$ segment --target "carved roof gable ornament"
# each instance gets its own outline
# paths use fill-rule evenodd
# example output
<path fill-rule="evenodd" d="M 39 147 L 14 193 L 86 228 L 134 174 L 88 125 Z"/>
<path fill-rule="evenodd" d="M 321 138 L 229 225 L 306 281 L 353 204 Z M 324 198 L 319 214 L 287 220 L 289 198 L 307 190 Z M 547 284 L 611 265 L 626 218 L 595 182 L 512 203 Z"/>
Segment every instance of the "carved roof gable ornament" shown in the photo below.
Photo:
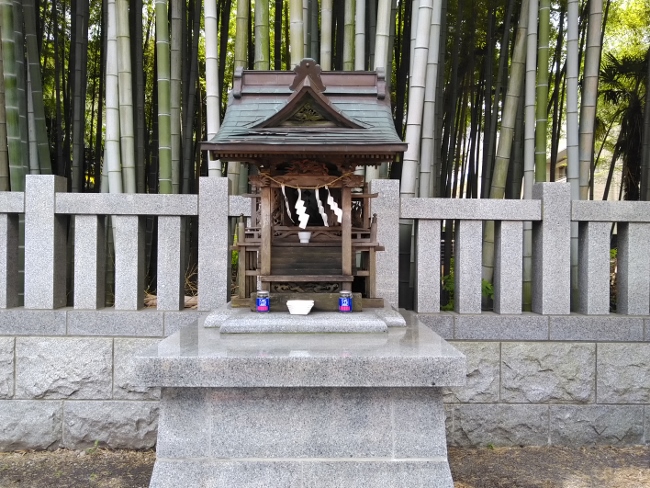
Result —
<path fill-rule="evenodd" d="M 327 90 L 321 79 L 321 67 L 313 59 L 305 58 L 294 70 L 295 76 L 290 88 L 293 92 L 288 98 L 286 103 L 278 112 L 254 126 L 255 129 L 260 129 L 276 127 L 321 127 L 326 126 L 353 129 L 364 129 L 365 125 L 346 116 L 330 102 L 327 96 L 322 93 Z"/>
<path fill-rule="evenodd" d="M 307 84 L 313 87 L 314 90 L 320 93 L 326 90 L 326 87 L 322 83 L 320 75 L 322 70 L 320 66 L 313 59 L 307 58 L 301 61 L 294 69 L 296 75 L 290 87 L 293 92 L 299 89 L 302 85 Z"/>

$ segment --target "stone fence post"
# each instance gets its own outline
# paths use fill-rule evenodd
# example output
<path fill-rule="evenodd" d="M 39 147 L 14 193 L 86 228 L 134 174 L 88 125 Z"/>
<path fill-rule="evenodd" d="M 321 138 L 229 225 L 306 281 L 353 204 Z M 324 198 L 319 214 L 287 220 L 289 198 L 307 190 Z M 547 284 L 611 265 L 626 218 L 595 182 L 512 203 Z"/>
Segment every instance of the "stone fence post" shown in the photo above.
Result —
<path fill-rule="evenodd" d="M 66 231 L 67 215 L 56 215 L 56 192 L 67 192 L 66 178 L 49 175 L 27 175 L 25 186 L 25 255 L 24 278 L 24 309 L 54 309 L 66 306 Z"/>
<path fill-rule="evenodd" d="M 565 315 L 570 314 L 570 272 L 571 206 L 570 184 L 536 183 L 533 187 L 533 198 L 542 201 L 542 220 L 538 222 L 533 222 L 533 284 L 532 311 L 544 315 Z"/>
<path fill-rule="evenodd" d="M 399 282 L 399 227 L 400 207 L 399 180 L 371 180 L 369 187 L 370 193 L 379 193 L 378 197 L 372 200 L 372 213 L 378 214 L 377 229 L 377 238 L 380 245 L 384 246 L 385 250 L 376 254 L 376 284 L 377 296 L 384 298 L 386 303 L 398 308 Z"/>
<path fill-rule="evenodd" d="M 199 195 L 198 208 L 199 220 L 198 243 L 198 309 L 204 311 L 217 309 L 225 305 L 227 301 L 230 271 L 230 258 L 228 232 L 229 198 L 228 193 L 228 179 L 216 177 L 201 177 L 199 183 Z"/>
<path fill-rule="evenodd" d="M 24 212 L 24 194 L 20 192 L 0 192 L 0 210 L 4 213 L 0 213 L 0 310 L 19 306 L 19 292 L 20 288 L 19 279 L 19 254 L 18 250 L 19 234 L 19 213 Z"/>

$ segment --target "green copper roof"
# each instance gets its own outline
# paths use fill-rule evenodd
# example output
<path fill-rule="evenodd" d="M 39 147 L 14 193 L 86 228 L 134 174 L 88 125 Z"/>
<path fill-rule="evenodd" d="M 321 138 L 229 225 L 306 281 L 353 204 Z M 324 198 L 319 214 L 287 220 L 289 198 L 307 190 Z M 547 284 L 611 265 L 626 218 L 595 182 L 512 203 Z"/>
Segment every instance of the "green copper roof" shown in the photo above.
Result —
<path fill-rule="evenodd" d="M 202 144 L 202 148 L 213 151 L 216 157 L 227 160 L 247 155 L 252 158 L 256 154 L 339 154 L 374 155 L 383 159 L 393 159 L 407 148 L 395 131 L 389 100 L 382 74 L 373 72 L 321 72 L 319 66 L 312 60 L 305 60 L 292 72 L 264 71 L 237 71 L 224 120 L 215 138 Z"/>

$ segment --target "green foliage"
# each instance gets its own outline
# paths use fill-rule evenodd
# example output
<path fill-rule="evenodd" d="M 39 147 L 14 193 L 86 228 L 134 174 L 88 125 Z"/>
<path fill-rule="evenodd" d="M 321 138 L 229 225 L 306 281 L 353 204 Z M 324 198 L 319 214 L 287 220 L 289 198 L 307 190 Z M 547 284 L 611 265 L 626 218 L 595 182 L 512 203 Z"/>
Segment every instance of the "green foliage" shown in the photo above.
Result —
<path fill-rule="evenodd" d="M 454 311 L 454 299 L 455 289 L 454 258 L 451 257 L 449 273 L 442 277 L 442 289 L 448 293 L 449 298 L 448 303 L 442 306 L 440 310 L 447 311 Z M 482 278 L 481 285 L 482 295 L 492 300 L 494 297 L 494 289 L 493 284 Z"/>
<path fill-rule="evenodd" d="M 233 250 L 231 253 L 231 266 L 233 267 L 237 267 L 239 255 L 237 250 Z M 236 245 L 238 240 L 237 237 L 237 233 L 235 233 L 233 237 L 233 245 Z"/>

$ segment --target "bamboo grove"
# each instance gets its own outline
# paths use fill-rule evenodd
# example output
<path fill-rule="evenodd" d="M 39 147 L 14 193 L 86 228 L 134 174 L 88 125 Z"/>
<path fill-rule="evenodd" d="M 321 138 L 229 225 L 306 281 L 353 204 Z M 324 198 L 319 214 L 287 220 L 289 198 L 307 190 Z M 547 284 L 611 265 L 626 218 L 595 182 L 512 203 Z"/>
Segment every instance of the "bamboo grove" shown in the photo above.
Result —
<path fill-rule="evenodd" d="M 324 70 L 385 70 L 390 83 L 395 127 L 410 146 L 400 163 L 367 171 L 366 178 L 400 178 L 402 197 L 497 198 L 530 198 L 532 183 L 567 177 L 574 198 L 650 199 L 650 102 L 648 50 L 650 38 L 649 0 L 301 0 L 0 0 L 1 63 L 0 92 L 0 189 L 21 191 L 25 174 L 52 173 L 68 177 L 70 192 L 110 192 L 193 193 L 199 175 L 229 177 L 233 194 L 247 192 L 247 168 L 237 163 L 224 166 L 198 151 L 198 143 L 215 135 L 225 109 L 234 68 L 290 71 L 304 56 L 316 59 Z M 411 228 L 406 222 L 401 236 L 404 253 L 409 255 Z M 487 225 L 484 236 L 488 257 L 492 230 Z M 485 262 L 484 277 L 490 279 L 490 259 Z"/>

